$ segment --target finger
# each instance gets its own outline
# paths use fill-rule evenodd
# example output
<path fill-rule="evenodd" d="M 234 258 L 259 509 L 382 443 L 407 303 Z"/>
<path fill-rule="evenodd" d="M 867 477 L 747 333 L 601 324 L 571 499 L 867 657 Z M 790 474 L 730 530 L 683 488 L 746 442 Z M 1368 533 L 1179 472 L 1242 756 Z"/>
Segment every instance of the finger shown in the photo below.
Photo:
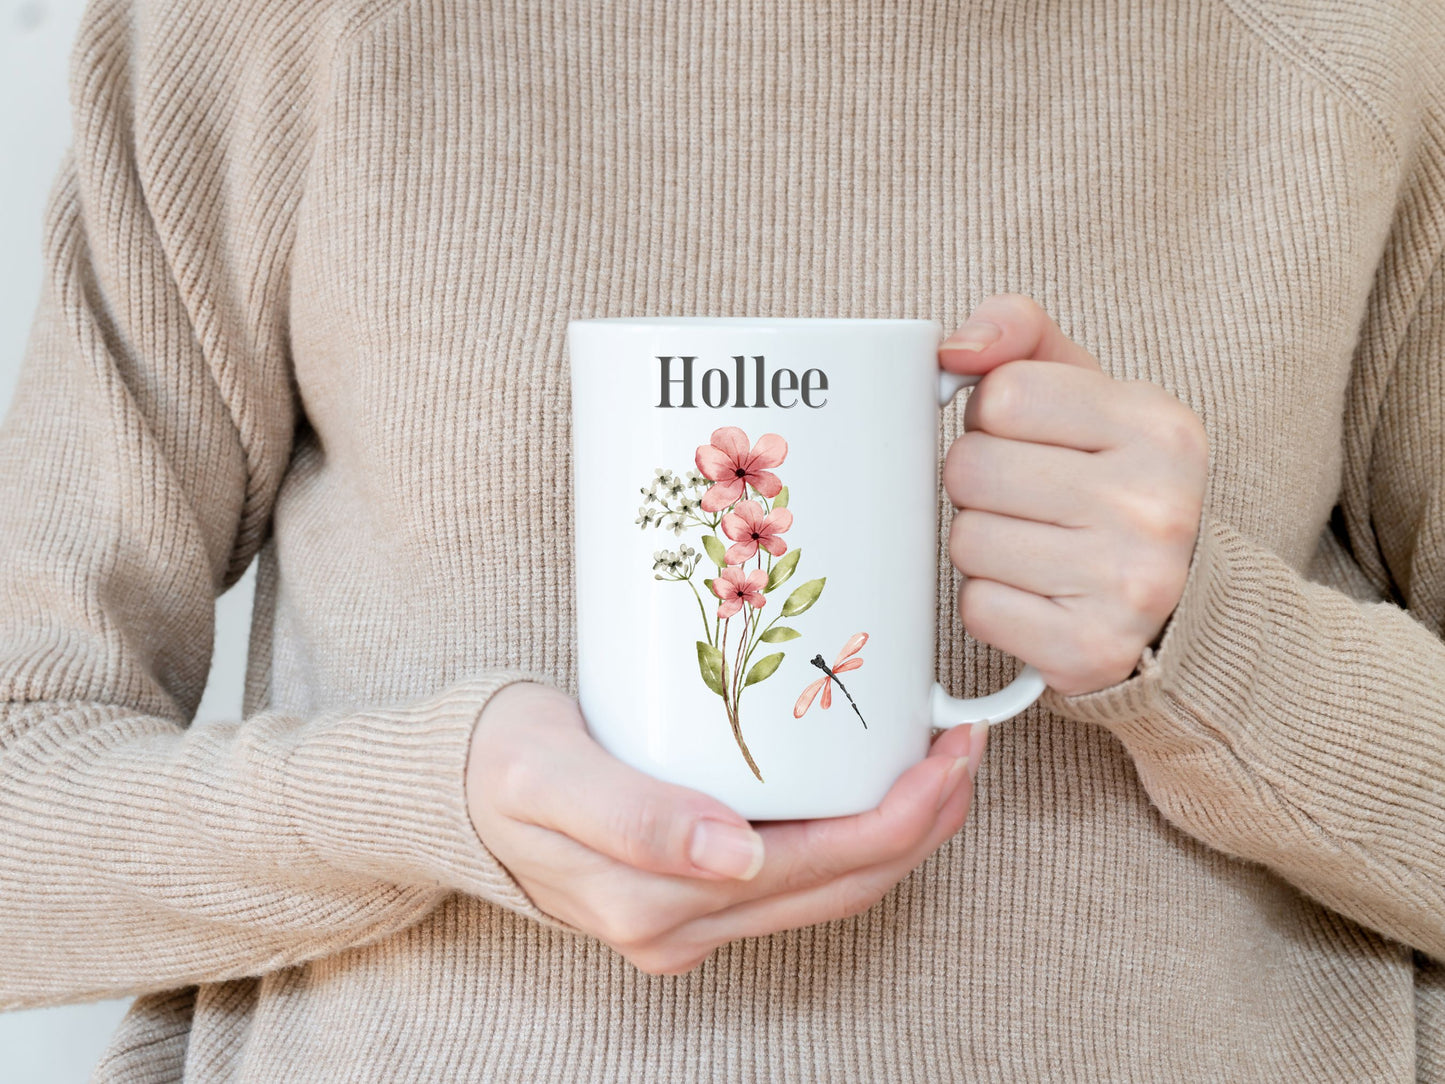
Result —
<path fill-rule="evenodd" d="M 1116 617 L 1086 599 L 1057 601 L 995 581 L 977 578 L 967 580 L 959 590 L 959 609 L 965 628 L 977 639 L 1036 667 L 1050 687 L 1065 695 L 1102 688 L 1132 673 L 1145 640 L 1130 636 L 1115 625 Z"/>
<path fill-rule="evenodd" d="M 683 932 L 688 923 L 761 899 L 809 891 L 818 884 L 776 892 L 768 880 L 708 882 L 690 878 L 645 873 L 623 865 L 559 833 L 528 824 L 513 823 L 511 830 L 534 864 L 529 870 L 528 889 L 541 907 L 576 926 L 596 933 L 612 944 L 625 946 L 651 965 L 663 961 L 665 971 L 686 970 L 720 942 L 700 943 Z M 970 768 L 955 768 L 964 757 L 975 773 L 987 744 L 987 727 L 959 726 L 945 732 L 933 745 L 931 755 L 936 767 L 946 764 L 945 781 L 951 776 L 950 796 L 935 817 L 925 844 L 925 856 L 960 826 L 968 808 L 963 780 L 969 778 Z M 915 848 L 887 856 L 882 862 L 843 874 L 849 878 L 889 868 L 894 871 L 880 884 L 890 885 L 920 861 Z M 629 898 L 636 901 L 620 913 L 610 907 L 599 910 L 587 905 L 590 898 Z M 591 892 L 580 898 L 575 890 L 580 879 L 590 882 Z M 918 791 L 902 779 L 894 791 Z M 760 935 L 785 927 L 756 928 Z M 804 827 L 794 823 L 772 827 L 791 829 Z M 777 865 L 792 867 L 786 858 Z"/>
<path fill-rule="evenodd" d="M 1010 516 L 1073 527 L 1090 524 L 1095 501 L 1088 480 L 1098 472 L 1088 452 L 1002 438 L 978 431 L 964 433 L 949 447 L 943 469 L 943 483 L 954 508 L 973 508 Z"/>
<path fill-rule="evenodd" d="M 892 862 L 912 851 L 937 825 L 940 795 L 945 784 L 954 789 L 967 777 L 966 759 L 974 739 L 969 727 L 958 727 L 941 749 L 901 775 L 876 809 L 853 816 L 814 820 L 759 823 L 758 830 L 766 841 L 767 862 L 760 874 L 751 880 L 711 881 L 664 875 L 654 877 L 629 865 L 616 865 L 600 848 L 526 823 L 514 828 L 538 834 L 531 849 L 551 871 L 531 870 L 534 879 L 546 880 L 557 898 L 554 907 L 570 908 L 565 874 L 568 867 L 587 868 L 597 884 L 611 882 L 639 900 L 628 923 L 648 930 L 649 938 L 661 938 L 688 921 L 750 901 L 815 887 L 846 874 Z M 599 917 L 582 915 L 583 924 L 597 925 Z M 978 735 L 979 756 L 986 737 Z"/>
<path fill-rule="evenodd" d="M 515 854 L 526 856 L 519 868 L 512 868 L 535 903 L 545 911 L 616 946 L 659 938 L 698 916 L 710 914 L 742 897 L 731 894 L 732 887 L 745 887 L 748 883 L 734 879 L 713 879 L 643 871 L 597 851 L 564 834 L 532 824 L 510 821 L 508 845 Z"/>
<path fill-rule="evenodd" d="M 974 791 L 972 780 L 966 772 L 941 809 L 937 811 L 930 826 L 910 848 L 879 863 L 846 872 L 834 878 L 756 900 L 746 901 L 679 926 L 670 936 L 674 941 L 690 944 L 696 953 L 741 938 L 764 936 L 780 930 L 800 928 L 859 914 L 876 904 L 886 893 L 959 831 L 967 817 Z M 979 738 L 981 754 L 987 728 L 980 728 Z"/>
<path fill-rule="evenodd" d="M 939 348 L 940 363 L 945 370 L 958 373 L 983 374 L 1003 362 L 1023 359 L 1038 359 L 1097 371 L 1102 368 L 1090 353 L 1065 336 L 1047 312 L 1035 301 L 1020 294 L 999 294 L 986 299 L 974 311 L 967 322 L 944 341 Z"/>
<path fill-rule="evenodd" d="M 1090 452 L 1119 447 L 1140 429 L 1146 409 L 1134 384 L 1114 380 L 1100 372 L 1060 366 L 1048 361 L 1019 360 L 1000 364 L 982 378 L 967 400 L 963 421 L 966 430 L 983 431 L 999 437 L 1071 448 Z"/>
<path fill-rule="evenodd" d="M 928 756 L 943 756 L 955 758 L 970 755 L 975 747 L 975 742 L 982 742 L 980 732 L 986 732 L 987 725 L 961 725 L 941 730 L 930 744 Z"/>
<path fill-rule="evenodd" d="M 1097 586 L 1086 581 L 1093 566 L 1084 553 L 1093 532 L 1080 528 L 1068 528 L 966 508 L 955 515 L 950 528 L 949 553 L 953 565 L 967 577 L 991 580 L 1048 598 L 1076 597 L 1093 592 Z"/>
<path fill-rule="evenodd" d="M 768 859 L 755 884 L 748 886 L 759 897 L 792 891 L 831 881 L 848 872 L 888 862 L 916 847 L 932 828 L 937 818 L 941 793 L 945 785 L 954 786 L 967 775 L 958 756 L 931 755 L 902 774 L 875 809 L 851 816 L 801 821 L 761 822 L 756 826 L 766 842 Z"/>
<path fill-rule="evenodd" d="M 944 790 L 957 791 L 961 772 L 976 771 L 987 742 L 987 726 L 958 726 L 943 731 L 931 744 L 927 758 L 901 775 L 876 809 L 852 816 L 814 820 L 760 822 L 755 826 L 766 841 L 767 861 L 761 874 L 751 882 L 724 884 L 694 884 L 685 900 L 699 915 L 751 900 L 796 891 L 821 884 L 854 870 L 872 868 L 897 858 L 938 818 L 938 804 Z M 972 768 L 958 765 L 965 759 Z"/>
<path fill-rule="evenodd" d="M 981 577 L 966 579 L 959 589 L 959 614 L 968 633 L 976 639 L 1006 653 L 1029 662 L 1050 654 L 1051 647 L 1064 640 L 1070 625 L 1079 623 L 1077 617 L 1059 603 L 1045 596 Z"/>
<path fill-rule="evenodd" d="M 500 811 L 518 821 L 558 832 L 597 852 L 639 870 L 708 879 L 729 878 L 747 880 L 755 876 L 763 864 L 764 842 L 744 817 L 704 793 L 656 779 L 614 758 L 584 732 L 546 746 L 530 745 L 527 754 L 513 757 L 512 767 L 496 785 L 493 801 Z"/>

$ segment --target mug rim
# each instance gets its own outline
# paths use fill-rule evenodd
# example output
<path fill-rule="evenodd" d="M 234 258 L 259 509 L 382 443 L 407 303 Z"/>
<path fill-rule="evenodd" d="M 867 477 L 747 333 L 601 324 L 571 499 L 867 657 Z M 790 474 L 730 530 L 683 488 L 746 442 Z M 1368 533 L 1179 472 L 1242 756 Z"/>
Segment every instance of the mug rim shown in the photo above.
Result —
<path fill-rule="evenodd" d="M 734 317 L 690 316 L 640 316 L 636 317 L 598 317 L 569 319 L 569 325 L 592 325 L 607 326 L 630 325 L 642 327 L 687 326 L 717 325 L 765 327 L 890 326 L 942 326 L 938 320 L 919 318 L 854 318 L 832 317 Z"/>

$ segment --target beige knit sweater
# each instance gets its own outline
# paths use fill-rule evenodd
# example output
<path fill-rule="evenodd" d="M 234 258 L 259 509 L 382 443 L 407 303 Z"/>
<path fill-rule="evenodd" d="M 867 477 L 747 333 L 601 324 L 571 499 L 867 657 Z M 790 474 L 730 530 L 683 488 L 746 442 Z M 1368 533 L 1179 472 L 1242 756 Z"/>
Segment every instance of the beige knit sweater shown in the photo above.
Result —
<path fill-rule="evenodd" d="M 0 1007 L 139 994 L 97 1075 L 102 1081 L 781 1080 L 1445 1080 L 1445 196 L 1445 16 L 1438 0 L 513 0 L 92 0 L 73 59 L 74 141 L 47 214 L 47 286 L 0 448 Z M 463 766 L 471 726 L 489 695 L 517 677 L 574 682 L 566 319 L 599 314 L 932 316 L 953 327 L 990 292 L 1032 294 L 1116 376 L 1157 380 L 1199 411 L 1212 437 L 1212 484 L 1187 591 L 1160 647 L 1124 685 L 1038 708 L 993 732 L 966 828 L 864 916 L 723 947 L 690 975 L 653 977 L 537 909 L 474 835 L 463 802 Z M 243 719 L 190 728 L 211 659 L 213 601 L 254 559 L 260 576 Z M 956 693 L 994 688 L 1018 665 L 966 638 L 953 607 L 955 582 L 940 543 L 938 672 Z"/>

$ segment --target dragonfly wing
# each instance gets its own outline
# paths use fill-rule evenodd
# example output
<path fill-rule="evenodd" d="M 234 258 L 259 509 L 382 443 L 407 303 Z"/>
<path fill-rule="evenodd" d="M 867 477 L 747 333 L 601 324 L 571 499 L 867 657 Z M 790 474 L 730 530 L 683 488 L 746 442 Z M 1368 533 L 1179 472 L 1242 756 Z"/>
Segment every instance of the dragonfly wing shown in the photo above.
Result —
<path fill-rule="evenodd" d="M 837 672 L 840 664 L 860 650 L 868 640 L 868 634 L 860 632 L 854 635 L 847 640 L 838 654 L 832 669 Z"/>
<path fill-rule="evenodd" d="M 811 705 L 818 692 L 828 682 L 828 678 L 825 676 L 810 683 L 802 692 L 796 702 L 793 710 L 794 718 L 801 718 Z M 824 706 L 827 706 L 828 697 L 825 693 Z"/>
<path fill-rule="evenodd" d="M 833 667 L 834 673 L 840 673 L 858 669 L 862 666 L 865 660 L 858 658 L 851 658 Z"/>
<path fill-rule="evenodd" d="M 826 676 L 823 680 L 823 687 L 820 705 L 821 709 L 827 709 L 831 707 L 832 697 L 832 682 Z"/>

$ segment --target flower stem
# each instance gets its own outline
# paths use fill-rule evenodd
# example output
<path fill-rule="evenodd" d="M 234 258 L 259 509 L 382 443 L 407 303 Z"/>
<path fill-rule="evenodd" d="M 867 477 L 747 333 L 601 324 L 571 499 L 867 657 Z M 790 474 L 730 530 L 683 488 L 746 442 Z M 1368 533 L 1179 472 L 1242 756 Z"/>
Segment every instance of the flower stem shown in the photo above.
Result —
<path fill-rule="evenodd" d="M 760 783 L 764 781 L 759 769 L 750 752 L 743 738 L 737 717 L 735 712 L 730 718 L 731 727 L 736 741 L 749 767 Z"/>
<path fill-rule="evenodd" d="M 730 618 L 722 622 L 719 652 L 721 657 L 719 678 L 719 682 L 722 689 L 722 698 L 731 723 L 733 713 L 733 708 L 731 699 L 728 694 L 730 687 L 727 665 L 727 630 L 730 623 Z"/>
<path fill-rule="evenodd" d="M 722 672 L 722 686 L 725 691 L 723 696 L 728 722 L 736 742 L 750 769 L 761 783 L 763 778 L 742 735 L 736 696 L 730 699 L 726 692 L 736 680 L 736 672 L 731 683 L 727 677 L 726 644 L 727 626 L 730 622 L 730 618 L 722 623 L 720 651 L 723 657 Z M 748 620 L 745 613 L 745 627 Z"/>
<path fill-rule="evenodd" d="M 699 606 L 705 632 L 710 646 L 715 646 L 713 631 L 707 628 L 706 619 L 706 609 L 698 591 L 690 578 L 685 581 L 692 590 Z"/>
<path fill-rule="evenodd" d="M 757 630 L 757 634 L 750 643 L 745 657 L 742 664 L 746 666 L 755 650 L 762 637 L 783 615 L 780 613 L 765 626 Z"/>
<path fill-rule="evenodd" d="M 736 652 L 739 663 L 735 668 L 733 676 L 733 699 L 735 714 L 737 714 L 741 696 L 743 672 L 741 668 L 745 650 L 747 646 L 750 616 L 745 605 L 743 614 L 744 618 L 743 627 Z"/>

